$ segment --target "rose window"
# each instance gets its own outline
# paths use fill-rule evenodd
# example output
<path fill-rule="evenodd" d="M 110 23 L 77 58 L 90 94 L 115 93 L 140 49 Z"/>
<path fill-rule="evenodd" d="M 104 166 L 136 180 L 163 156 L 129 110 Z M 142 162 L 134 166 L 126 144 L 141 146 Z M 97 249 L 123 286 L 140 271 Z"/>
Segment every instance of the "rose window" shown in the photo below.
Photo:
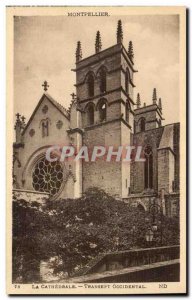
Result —
<path fill-rule="evenodd" d="M 63 180 L 63 169 L 61 164 L 57 161 L 53 162 L 49 162 L 46 158 L 44 158 L 37 162 L 33 171 L 32 178 L 32 183 L 35 190 L 37 191 L 50 193 L 52 196 L 58 193 L 61 187 Z"/>

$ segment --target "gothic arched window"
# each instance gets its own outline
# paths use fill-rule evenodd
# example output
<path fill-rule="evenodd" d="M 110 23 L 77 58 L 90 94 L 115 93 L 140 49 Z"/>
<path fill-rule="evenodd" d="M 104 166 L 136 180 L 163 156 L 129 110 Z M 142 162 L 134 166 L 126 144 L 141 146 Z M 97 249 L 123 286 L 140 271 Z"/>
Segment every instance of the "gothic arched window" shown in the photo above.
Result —
<path fill-rule="evenodd" d="M 43 120 L 41 122 L 42 133 L 42 137 L 45 137 L 49 135 L 49 120 L 47 119 Z"/>
<path fill-rule="evenodd" d="M 88 86 L 88 93 L 89 97 L 95 96 L 94 95 L 94 78 L 93 74 L 90 74 L 89 73 L 87 82 Z"/>
<path fill-rule="evenodd" d="M 105 93 L 106 91 L 106 73 L 105 69 L 102 68 L 100 72 L 99 71 L 100 83 L 100 91 L 101 93 Z"/>
<path fill-rule="evenodd" d="M 126 70 L 125 77 L 125 89 L 126 93 L 129 93 L 129 75 L 128 70 Z"/>
<path fill-rule="evenodd" d="M 94 123 L 94 105 L 93 103 L 89 103 L 87 107 L 87 125 L 93 125 Z"/>
<path fill-rule="evenodd" d="M 129 115 L 130 107 L 128 102 L 126 102 L 125 109 L 125 119 L 128 124 L 129 122 Z"/>
<path fill-rule="evenodd" d="M 140 121 L 140 130 L 141 132 L 145 131 L 145 122 L 146 124 L 145 118 L 141 118 Z"/>
<path fill-rule="evenodd" d="M 153 188 L 153 155 L 151 146 L 147 145 L 144 151 L 145 160 L 144 173 L 144 179 L 145 189 L 149 189 Z"/>
<path fill-rule="evenodd" d="M 137 207 L 137 209 L 141 212 L 145 212 L 145 209 L 143 205 L 139 203 Z"/>
<path fill-rule="evenodd" d="M 107 108 L 106 101 L 105 99 L 101 99 L 99 102 L 98 106 L 99 116 L 99 121 L 101 122 L 106 121 L 107 113 Z"/>

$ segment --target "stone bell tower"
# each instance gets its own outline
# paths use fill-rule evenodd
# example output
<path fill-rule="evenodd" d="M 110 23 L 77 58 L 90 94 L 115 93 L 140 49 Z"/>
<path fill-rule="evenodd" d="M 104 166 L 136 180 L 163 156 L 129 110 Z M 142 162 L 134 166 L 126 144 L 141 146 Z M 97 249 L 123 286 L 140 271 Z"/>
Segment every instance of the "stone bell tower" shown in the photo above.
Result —
<path fill-rule="evenodd" d="M 117 151 L 119 146 L 123 146 L 130 145 L 130 136 L 133 131 L 133 93 L 134 83 L 133 76 L 136 71 L 134 67 L 134 58 L 132 42 L 129 42 L 128 49 L 123 46 L 123 33 L 121 20 L 119 20 L 117 27 L 117 43 L 109 48 L 102 50 L 101 34 L 97 30 L 95 45 L 95 53 L 88 57 L 82 58 L 81 42 L 77 42 L 76 59 L 76 93 L 80 109 L 81 115 L 82 144 L 88 147 L 91 153 L 94 146 L 105 146 L 108 150 L 108 147 L 113 146 L 113 152 Z M 93 162 L 83 161 L 82 170 L 82 185 L 83 193 L 87 188 L 96 186 L 117 197 L 127 197 L 130 185 L 130 162 L 116 161 L 117 156 L 114 154 L 108 163 L 103 157 Z"/>
<path fill-rule="evenodd" d="M 162 126 L 162 121 L 164 120 L 163 116 L 162 107 L 162 103 L 161 98 L 157 99 L 157 92 L 155 87 L 153 90 L 152 96 L 152 100 L 151 104 L 147 105 L 144 103 L 143 107 L 141 107 L 140 94 L 137 94 L 136 109 L 134 110 L 135 116 L 134 120 L 135 124 L 135 133 L 142 132 L 142 131 L 154 129 Z"/>

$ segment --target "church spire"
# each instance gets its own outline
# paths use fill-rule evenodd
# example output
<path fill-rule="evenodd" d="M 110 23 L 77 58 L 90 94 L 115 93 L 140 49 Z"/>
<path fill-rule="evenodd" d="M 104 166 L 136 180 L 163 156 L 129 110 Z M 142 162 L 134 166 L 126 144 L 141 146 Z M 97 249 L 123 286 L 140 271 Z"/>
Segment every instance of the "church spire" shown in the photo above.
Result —
<path fill-rule="evenodd" d="M 132 41 L 129 42 L 128 51 L 128 55 L 131 61 L 133 62 L 134 54 L 133 49 L 133 45 Z"/>
<path fill-rule="evenodd" d="M 76 62 L 78 62 L 82 59 L 82 55 L 81 42 L 79 41 L 77 42 L 76 57 Z"/>
<path fill-rule="evenodd" d="M 100 31 L 97 31 L 96 35 L 95 48 L 95 53 L 99 53 L 101 51 L 102 47 L 101 38 Z"/>
<path fill-rule="evenodd" d="M 137 97 L 137 98 L 136 102 L 137 108 L 140 108 L 141 104 L 140 95 L 138 92 Z"/>
<path fill-rule="evenodd" d="M 156 89 L 155 87 L 153 90 L 153 97 L 152 95 L 153 104 L 156 104 L 157 100 L 157 96 Z"/>
<path fill-rule="evenodd" d="M 123 41 L 123 35 L 122 24 L 121 20 L 118 21 L 117 30 L 117 43 L 122 43 Z"/>
<path fill-rule="evenodd" d="M 158 105 L 160 110 L 162 110 L 162 103 L 161 98 L 159 98 L 159 102 Z"/>

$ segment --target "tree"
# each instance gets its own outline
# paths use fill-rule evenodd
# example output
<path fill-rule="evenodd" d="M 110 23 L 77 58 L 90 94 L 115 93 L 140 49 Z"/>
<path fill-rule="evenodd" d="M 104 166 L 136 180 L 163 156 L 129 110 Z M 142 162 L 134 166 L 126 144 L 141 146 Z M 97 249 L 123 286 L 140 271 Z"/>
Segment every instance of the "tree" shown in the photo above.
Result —
<path fill-rule="evenodd" d="M 12 247 L 13 253 L 13 281 L 19 281 L 21 277 L 23 282 L 29 282 L 32 278 L 38 280 L 39 272 L 39 263 L 41 259 L 48 257 L 49 253 L 47 253 L 42 249 L 41 244 L 41 239 L 46 230 L 49 231 L 50 229 L 49 224 L 49 215 L 45 214 L 42 210 L 41 205 L 35 202 L 30 204 L 24 200 L 13 200 L 13 243 Z"/>
<path fill-rule="evenodd" d="M 13 273 L 14 281 L 30 282 L 40 280 L 37 275 L 40 261 L 53 257 L 58 258 L 51 262 L 56 274 L 60 274 L 65 271 L 71 276 L 98 255 L 102 253 L 146 247 L 145 235 L 149 225 L 146 221 L 149 216 L 148 212 L 142 211 L 127 204 L 122 201 L 118 201 L 101 190 L 97 188 L 91 188 L 79 199 L 69 199 L 53 201 L 49 201 L 43 206 L 37 203 L 30 204 L 25 201 L 13 201 Z M 166 245 L 175 243 L 179 236 L 179 221 L 164 217 L 164 228 L 163 243 Z M 156 242 L 159 246 L 159 235 L 156 233 Z"/>

